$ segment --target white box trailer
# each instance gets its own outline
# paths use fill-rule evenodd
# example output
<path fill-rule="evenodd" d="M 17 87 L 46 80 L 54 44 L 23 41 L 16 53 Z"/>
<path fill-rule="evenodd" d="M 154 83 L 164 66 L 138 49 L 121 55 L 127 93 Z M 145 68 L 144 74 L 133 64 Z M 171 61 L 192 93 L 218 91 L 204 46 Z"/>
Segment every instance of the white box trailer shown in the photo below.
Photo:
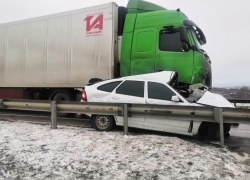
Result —
<path fill-rule="evenodd" d="M 80 88 L 85 86 L 91 78 L 110 79 L 114 77 L 116 60 L 118 60 L 118 6 L 114 3 L 109 3 L 92 7 L 62 13 L 5 24 L 0 24 L 0 87 L 29 88 Z"/>

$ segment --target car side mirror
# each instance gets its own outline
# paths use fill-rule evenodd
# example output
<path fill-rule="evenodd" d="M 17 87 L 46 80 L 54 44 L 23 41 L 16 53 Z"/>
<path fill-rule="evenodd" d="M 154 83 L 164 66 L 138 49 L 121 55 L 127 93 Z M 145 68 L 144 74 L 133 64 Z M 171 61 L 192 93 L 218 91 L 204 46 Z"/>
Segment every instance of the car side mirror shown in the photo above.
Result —
<path fill-rule="evenodd" d="M 186 44 L 189 45 L 188 35 L 187 32 L 187 28 L 185 26 L 181 26 L 180 28 L 179 26 L 180 38 L 181 42 Z"/>
<path fill-rule="evenodd" d="M 171 101 L 176 102 L 180 102 L 180 100 L 178 96 L 172 96 Z"/>

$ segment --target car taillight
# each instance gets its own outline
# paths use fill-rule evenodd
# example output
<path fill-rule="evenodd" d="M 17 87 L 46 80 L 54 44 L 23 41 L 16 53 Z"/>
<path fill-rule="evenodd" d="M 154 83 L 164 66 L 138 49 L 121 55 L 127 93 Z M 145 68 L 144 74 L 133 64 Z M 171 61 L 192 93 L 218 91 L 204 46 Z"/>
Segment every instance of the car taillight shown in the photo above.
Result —
<path fill-rule="evenodd" d="M 83 90 L 82 95 L 82 99 L 83 101 L 87 101 L 87 96 L 85 90 Z"/>

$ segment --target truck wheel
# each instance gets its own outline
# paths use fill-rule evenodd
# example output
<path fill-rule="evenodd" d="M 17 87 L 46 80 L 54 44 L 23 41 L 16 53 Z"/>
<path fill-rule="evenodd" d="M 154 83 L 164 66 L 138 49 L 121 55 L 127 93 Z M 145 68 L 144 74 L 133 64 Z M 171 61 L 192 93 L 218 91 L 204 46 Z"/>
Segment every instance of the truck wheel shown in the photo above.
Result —
<path fill-rule="evenodd" d="M 92 120 L 92 124 L 94 128 L 98 131 L 109 131 L 113 129 L 115 124 L 114 119 L 112 116 L 102 115 L 97 115 L 93 116 Z"/>
<path fill-rule="evenodd" d="M 68 94 L 64 93 L 58 93 L 54 96 L 53 100 L 56 101 L 70 101 L 70 96 Z"/>
<path fill-rule="evenodd" d="M 66 93 L 58 93 L 54 96 L 53 100 L 56 101 L 70 101 L 71 100 L 70 96 Z M 69 114 L 67 113 L 58 113 L 57 115 L 61 117 L 65 117 Z"/>

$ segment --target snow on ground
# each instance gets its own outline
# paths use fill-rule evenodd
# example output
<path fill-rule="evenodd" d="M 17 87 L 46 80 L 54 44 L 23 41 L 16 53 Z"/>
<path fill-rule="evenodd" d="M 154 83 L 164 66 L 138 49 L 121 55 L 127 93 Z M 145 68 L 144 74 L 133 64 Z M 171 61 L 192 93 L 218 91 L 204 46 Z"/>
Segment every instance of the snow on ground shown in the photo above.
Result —
<path fill-rule="evenodd" d="M 247 104 L 241 103 L 237 103 L 236 106 L 237 107 L 239 108 L 250 109 L 250 104 L 249 103 Z"/>
<path fill-rule="evenodd" d="M 124 137 L 121 131 L 115 132 L 98 132 L 93 129 L 61 126 L 56 130 L 51 130 L 48 125 L 44 126 L 18 122 L 12 122 L 0 121 L 0 179 L 102 179 L 106 180 L 115 179 L 120 180 L 139 179 L 241 179 L 250 179 L 250 167 L 243 162 L 249 158 L 247 154 L 243 157 L 231 152 L 210 146 L 206 145 L 202 146 L 173 137 L 154 135 L 131 135 Z"/>

